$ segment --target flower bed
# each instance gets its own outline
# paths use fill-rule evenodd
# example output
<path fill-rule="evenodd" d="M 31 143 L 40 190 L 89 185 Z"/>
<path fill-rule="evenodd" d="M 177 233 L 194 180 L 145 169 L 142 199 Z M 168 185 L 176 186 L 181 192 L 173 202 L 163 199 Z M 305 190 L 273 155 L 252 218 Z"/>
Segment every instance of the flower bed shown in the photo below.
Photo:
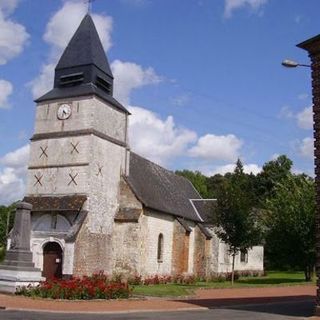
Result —
<path fill-rule="evenodd" d="M 148 285 L 169 284 L 181 284 L 185 285 L 194 284 L 196 281 L 196 277 L 190 274 L 182 274 L 180 275 L 153 275 L 143 278 L 142 277 L 138 275 L 131 277 L 128 278 L 128 283 L 131 285 Z"/>
<path fill-rule="evenodd" d="M 128 298 L 131 294 L 131 290 L 127 284 L 120 281 L 109 279 L 108 276 L 100 272 L 91 276 L 75 277 L 67 280 L 57 279 L 48 280 L 40 283 L 38 286 L 34 287 L 31 286 L 19 288 L 15 294 L 27 296 L 57 299 L 66 299 L 73 300 L 78 299 L 82 300 L 99 299 L 111 299 Z"/>

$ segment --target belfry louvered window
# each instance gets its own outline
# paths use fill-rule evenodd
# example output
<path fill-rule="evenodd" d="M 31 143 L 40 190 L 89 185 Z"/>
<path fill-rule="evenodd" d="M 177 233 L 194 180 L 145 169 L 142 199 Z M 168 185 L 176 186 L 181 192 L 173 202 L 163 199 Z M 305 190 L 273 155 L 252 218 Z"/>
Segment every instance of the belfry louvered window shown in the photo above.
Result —
<path fill-rule="evenodd" d="M 78 72 L 80 73 L 76 73 L 65 75 L 60 77 L 60 86 L 70 86 L 77 85 L 83 82 L 84 78 L 84 76 L 83 72 Z"/>

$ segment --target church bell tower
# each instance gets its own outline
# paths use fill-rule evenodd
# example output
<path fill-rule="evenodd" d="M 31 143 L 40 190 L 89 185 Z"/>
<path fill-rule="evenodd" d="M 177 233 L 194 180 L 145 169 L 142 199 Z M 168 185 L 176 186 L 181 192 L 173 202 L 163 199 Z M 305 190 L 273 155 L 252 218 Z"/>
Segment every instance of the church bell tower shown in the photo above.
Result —
<path fill-rule="evenodd" d="M 84 18 L 61 57 L 55 69 L 54 88 L 37 100 L 35 127 L 35 131 L 31 141 L 31 150 L 28 170 L 27 187 L 25 200 L 33 205 L 32 218 L 31 248 L 36 266 L 42 269 L 44 276 L 78 274 L 89 274 L 98 270 L 111 270 L 111 239 L 114 217 L 118 208 L 119 181 L 122 174 L 128 174 L 129 150 L 127 137 L 128 111 L 113 96 L 113 77 L 108 61 L 91 16 L 87 14 Z M 55 260 L 59 266 L 52 266 L 46 252 L 60 251 Z"/>

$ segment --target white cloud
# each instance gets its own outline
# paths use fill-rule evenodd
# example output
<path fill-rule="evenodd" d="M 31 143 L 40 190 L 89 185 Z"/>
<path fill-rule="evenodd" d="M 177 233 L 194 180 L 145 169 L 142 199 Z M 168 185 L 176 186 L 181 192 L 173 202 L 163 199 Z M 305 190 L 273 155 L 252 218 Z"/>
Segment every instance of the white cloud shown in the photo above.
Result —
<path fill-rule="evenodd" d="M 8 99 L 10 95 L 11 95 L 13 91 L 13 87 L 11 83 L 5 80 L 1 80 L 0 78 L 0 109 L 3 108 L 9 108 L 10 106 L 8 102 Z"/>
<path fill-rule="evenodd" d="M 121 102 L 127 106 L 130 102 L 130 97 L 132 90 L 140 88 L 144 86 L 152 84 L 156 84 L 162 81 L 161 77 L 157 75 L 153 68 L 149 67 L 144 69 L 139 65 L 135 63 L 129 62 L 125 62 L 118 60 L 112 61 L 111 67 L 115 81 L 114 86 L 114 96 Z"/>
<path fill-rule="evenodd" d="M 0 3 L 0 11 L 2 11 L 4 15 L 8 15 L 14 12 L 14 11 L 18 5 L 19 0 L 1 0 Z"/>
<path fill-rule="evenodd" d="M 299 153 L 304 157 L 311 159 L 315 158 L 314 157 L 314 142 L 313 138 L 307 137 L 301 141 L 299 142 L 298 149 Z"/>
<path fill-rule="evenodd" d="M 189 156 L 194 157 L 201 158 L 207 160 L 214 160 L 235 161 L 239 156 L 239 152 L 243 144 L 242 140 L 241 140 L 232 134 L 218 136 L 213 134 L 207 134 L 204 136 L 200 137 L 196 145 L 192 147 L 189 151 Z"/>
<path fill-rule="evenodd" d="M 57 49 L 63 50 L 66 46 L 75 32 L 79 25 L 81 21 L 87 12 L 87 5 L 83 2 L 75 2 L 69 1 L 64 3 L 63 7 L 52 16 L 46 27 L 46 31 L 44 35 L 44 40 L 55 47 Z M 111 39 L 111 35 L 113 22 L 111 17 L 103 15 L 92 14 L 93 19 L 105 50 L 108 51 L 112 44 Z"/>
<path fill-rule="evenodd" d="M 26 145 L 12 152 L 7 153 L 6 155 L 1 158 L 0 159 L 0 164 L 13 168 L 19 168 L 27 165 L 27 163 L 29 158 L 30 146 Z"/>
<path fill-rule="evenodd" d="M 39 76 L 30 82 L 29 84 L 31 87 L 32 94 L 35 99 L 38 98 L 53 88 L 55 64 L 51 63 L 53 64 L 46 64 L 42 65 L 41 70 Z"/>
<path fill-rule="evenodd" d="M 267 0 L 225 0 L 225 8 L 224 15 L 226 18 L 230 18 L 235 10 L 241 9 L 242 8 L 247 7 L 253 11 L 254 12 L 258 12 L 259 14 L 259 10 L 269 1 Z"/>
<path fill-rule="evenodd" d="M 278 118 L 285 119 L 290 119 L 294 117 L 294 113 L 293 112 L 289 106 L 283 106 L 280 110 L 279 115 L 278 113 Z"/>
<path fill-rule="evenodd" d="M 305 129 L 312 129 L 313 127 L 313 113 L 312 106 L 307 107 L 302 110 L 301 112 L 295 113 L 294 113 L 290 107 L 286 106 L 285 106 L 283 107 L 282 107 L 278 115 L 279 118 L 286 119 L 295 119 L 297 122 L 297 124 L 300 128 Z"/>
<path fill-rule="evenodd" d="M 218 166 L 212 170 L 210 175 L 221 174 L 223 175 L 227 173 L 233 173 L 236 166 L 236 164 L 226 164 L 228 165 Z M 262 167 L 261 167 L 256 164 L 244 164 L 243 167 L 244 172 L 248 174 L 252 174 L 251 173 L 255 175 L 261 172 L 262 171 Z"/>
<path fill-rule="evenodd" d="M 29 145 L 26 145 L 14 151 L 7 154 L 0 159 L 0 163 L 3 167 L 0 167 L 0 204 L 9 204 L 22 198 L 25 190 L 25 183 L 29 153 L 30 150 Z"/>
<path fill-rule="evenodd" d="M 39 76 L 30 82 L 33 97 L 37 98 L 53 88 L 54 69 L 63 51 L 66 47 L 72 36 L 75 32 L 87 11 L 87 5 L 83 2 L 78 2 L 68 1 L 63 4 L 62 8 L 53 15 L 47 25 L 45 33 L 43 37 L 46 42 L 51 45 L 51 50 L 48 63 L 42 66 Z M 100 38 L 105 50 L 109 50 L 112 45 L 111 36 L 113 21 L 111 17 L 104 15 L 92 14 L 92 17 L 95 23 Z"/>
<path fill-rule="evenodd" d="M 6 0 L 2 0 L 0 3 L 0 59 L 0 65 L 6 64 L 9 60 L 14 58 L 20 54 L 23 50 L 26 43 L 29 37 L 29 35 L 26 30 L 24 26 L 18 23 L 11 20 L 8 17 L 14 10 L 19 2 L 15 0 L 10 1 Z"/>
<path fill-rule="evenodd" d="M 187 148 L 189 144 L 196 140 L 196 133 L 187 129 L 177 127 L 172 116 L 167 117 L 167 119 L 163 120 L 156 114 L 144 108 L 130 106 L 129 111 L 133 114 L 130 116 L 129 137 L 132 150 L 159 164 L 163 165 L 172 159 L 183 154 Z"/>
<path fill-rule="evenodd" d="M 301 111 L 301 112 L 296 115 L 297 121 L 298 126 L 303 129 L 312 129 L 313 127 L 313 115 L 312 106 L 308 107 L 307 107 Z"/>

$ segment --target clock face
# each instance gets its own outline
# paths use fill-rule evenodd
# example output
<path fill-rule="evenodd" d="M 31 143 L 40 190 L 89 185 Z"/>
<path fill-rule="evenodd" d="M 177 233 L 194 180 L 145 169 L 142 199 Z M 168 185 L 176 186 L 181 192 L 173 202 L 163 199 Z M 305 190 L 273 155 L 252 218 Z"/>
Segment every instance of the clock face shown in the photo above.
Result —
<path fill-rule="evenodd" d="M 57 116 L 59 120 L 64 120 L 68 119 L 71 115 L 72 111 L 71 110 L 71 106 L 68 104 L 61 104 L 58 109 Z"/>

